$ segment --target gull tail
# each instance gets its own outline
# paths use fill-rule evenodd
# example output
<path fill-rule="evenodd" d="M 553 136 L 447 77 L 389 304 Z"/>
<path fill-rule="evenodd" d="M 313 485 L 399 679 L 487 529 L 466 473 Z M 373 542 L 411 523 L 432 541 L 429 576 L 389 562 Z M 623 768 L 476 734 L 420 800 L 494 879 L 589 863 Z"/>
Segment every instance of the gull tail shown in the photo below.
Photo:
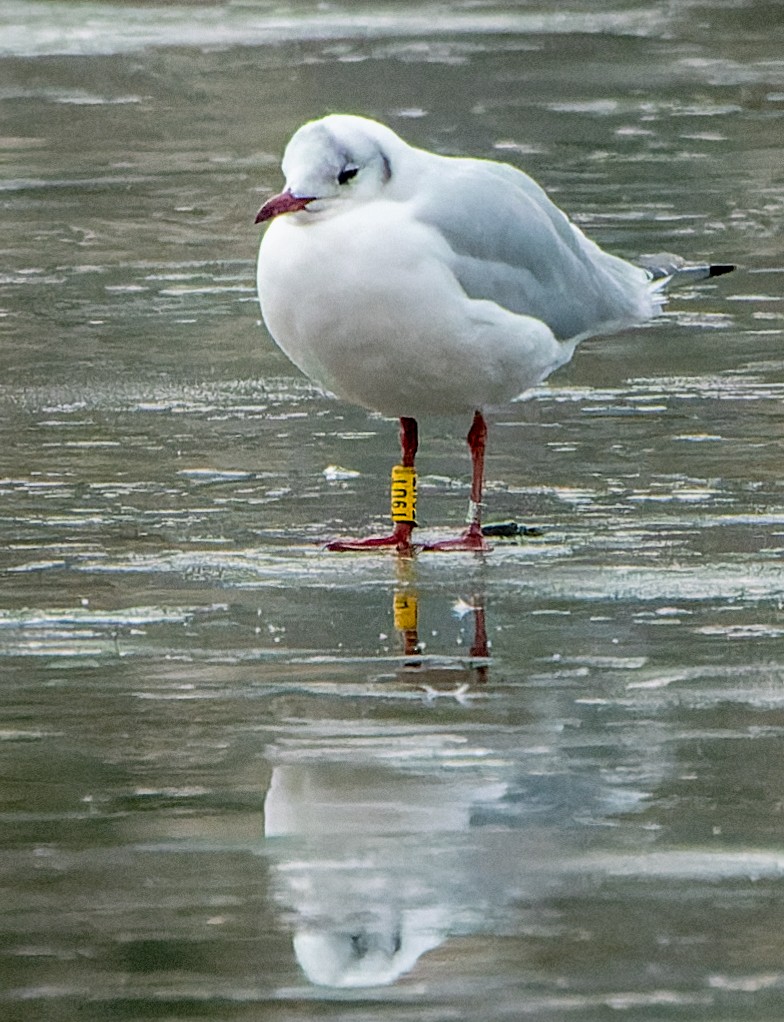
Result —
<path fill-rule="evenodd" d="M 680 257 L 669 253 L 656 253 L 658 254 L 641 256 L 636 262 L 649 273 L 652 289 L 659 290 L 669 286 L 678 286 L 697 282 L 701 280 L 722 275 L 731 272 L 736 268 L 733 264 L 715 263 L 690 264 Z"/>

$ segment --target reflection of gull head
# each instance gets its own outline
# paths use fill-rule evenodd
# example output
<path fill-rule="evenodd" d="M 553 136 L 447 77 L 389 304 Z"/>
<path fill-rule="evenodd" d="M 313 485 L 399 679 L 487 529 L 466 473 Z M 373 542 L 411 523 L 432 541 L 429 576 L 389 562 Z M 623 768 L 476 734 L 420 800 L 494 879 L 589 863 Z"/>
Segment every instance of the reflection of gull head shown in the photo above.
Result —
<path fill-rule="evenodd" d="M 422 954 L 442 943 L 446 935 L 437 926 L 437 913 L 425 910 L 404 912 L 397 926 L 391 921 L 387 928 L 377 922 L 373 926 L 358 924 L 355 929 L 328 932 L 305 928 L 294 936 L 294 948 L 297 960 L 310 981 L 317 985 L 333 987 L 367 987 L 392 983 L 411 968 Z"/>

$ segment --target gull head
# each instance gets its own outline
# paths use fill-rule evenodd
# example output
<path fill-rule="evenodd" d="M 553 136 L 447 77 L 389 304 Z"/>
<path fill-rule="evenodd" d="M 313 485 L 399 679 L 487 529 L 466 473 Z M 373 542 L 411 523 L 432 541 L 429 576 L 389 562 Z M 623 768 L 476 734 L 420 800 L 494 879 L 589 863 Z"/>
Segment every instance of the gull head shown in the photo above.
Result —
<path fill-rule="evenodd" d="M 382 196 L 389 187 L 395 172 L 396 157 L 408 148 L 393 131 L 380 123 L 354 115 L 331 115 L 321 119 L 306 123 L 295 132 L 285 150 L 282 162 L 286 183 L 284 191 L 265 202 L 257 214 L 255 222 L 260 223 L 284 214 L 303 212 L 308 215 L 336 212 L 350 204 L 372 200 Z"/>

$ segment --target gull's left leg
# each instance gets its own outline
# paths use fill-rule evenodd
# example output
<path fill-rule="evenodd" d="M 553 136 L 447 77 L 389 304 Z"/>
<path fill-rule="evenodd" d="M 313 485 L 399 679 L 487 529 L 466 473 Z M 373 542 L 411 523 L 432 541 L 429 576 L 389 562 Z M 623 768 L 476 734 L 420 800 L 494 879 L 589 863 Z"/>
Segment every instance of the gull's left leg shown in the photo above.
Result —
<path fill-rule="evenodd" d="M 468 528 L 457 538 L 425 545 L 422 549 L 432 551 L 485 551 L 492 549 L 483 538 L 481 527 L 481 513 L 484 473 L 484 460 L 487 436 L 487 424 L 481 412 L 476 410 L 467 438 L 472 460 L 472 481 L 467 518 Z"/>

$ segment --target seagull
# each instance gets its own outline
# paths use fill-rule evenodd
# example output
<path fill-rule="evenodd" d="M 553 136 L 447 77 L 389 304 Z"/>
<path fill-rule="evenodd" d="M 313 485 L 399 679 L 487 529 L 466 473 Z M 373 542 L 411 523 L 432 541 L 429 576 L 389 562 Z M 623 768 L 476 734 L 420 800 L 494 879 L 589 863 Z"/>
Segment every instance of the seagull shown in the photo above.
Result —
<path fill-rule="evenodd" d="M 357 115 L 334 114 L 303 124 L 290 139 L 282 159 L 285 189 L 262 204 L 255 223 L 267 223 L 258 256 L 257 288 L 263 319 L 274 341 L 304 374 L 338 398 L 400 420 L 401 464 L 392 469 L 391 534 L 331 542 L 332 550 L 363 550 L 389 547 L 408 557 L 414 552 L 418 419 L 430 415 L 472 415 L 467 441 L 473 463 L 467 527 L 459 537 L 418 546 L 426 550 L 484 551 L 488 549 L 481 525 L 487 411 L 519 397 L 569 361 L 581 340 L 642 324 L 660 312 L 667 284 L 718 276 L 735 268 L 727 264 L 690 265 L 672 254 L 643 257 L 635 264 L 605 252 L 572 223 L 530 176 L 508 164 L 486 159 L 438 155 L 409 145 L 386 125 Z"/>

